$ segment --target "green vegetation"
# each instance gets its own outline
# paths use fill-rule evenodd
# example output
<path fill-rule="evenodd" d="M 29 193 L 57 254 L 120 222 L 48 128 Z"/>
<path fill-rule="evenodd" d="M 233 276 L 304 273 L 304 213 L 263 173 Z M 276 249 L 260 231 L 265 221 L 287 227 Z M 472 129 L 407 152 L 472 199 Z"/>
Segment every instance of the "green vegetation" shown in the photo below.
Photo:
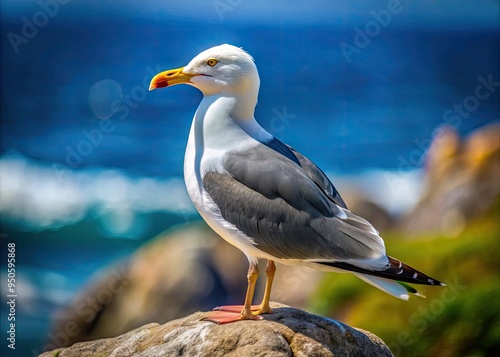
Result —
<path fill-rule="evenodd" d="M 489 356 L 500 349 L 500 236 L 499 211 L 495 209 L 493 214 L 470 225 L 457 237 L 449 238 L 438 235 L 429 235 L 409 240 L 401 239 L 401 234 L 392 233 L 384 235 L 389 255 L 397 257 L 429 275 L 446 283 L 447 287 L 437 287 L 413 285 L 428 298 L 424 299 L 412 295 L 410 301 L 406 302 L 391 297 L 348 274 L 327 274 L 319 289 L 311 301 L 310 311 L 335 318 L 348 324 L 373 332 L 383 339 L 391 349 L 395 356 Z"/>

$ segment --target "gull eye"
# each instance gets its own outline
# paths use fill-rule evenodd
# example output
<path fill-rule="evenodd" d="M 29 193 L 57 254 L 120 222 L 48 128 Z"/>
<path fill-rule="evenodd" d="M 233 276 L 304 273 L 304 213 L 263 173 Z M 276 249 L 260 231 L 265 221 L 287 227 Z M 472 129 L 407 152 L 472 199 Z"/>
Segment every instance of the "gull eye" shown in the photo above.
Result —
<path fill-rule="evenodd" d="M 212 67 L 215 66 L 218 62 L 215 58 L 209 58 L 206 63 L 208 63 L 206 64 Z"/>

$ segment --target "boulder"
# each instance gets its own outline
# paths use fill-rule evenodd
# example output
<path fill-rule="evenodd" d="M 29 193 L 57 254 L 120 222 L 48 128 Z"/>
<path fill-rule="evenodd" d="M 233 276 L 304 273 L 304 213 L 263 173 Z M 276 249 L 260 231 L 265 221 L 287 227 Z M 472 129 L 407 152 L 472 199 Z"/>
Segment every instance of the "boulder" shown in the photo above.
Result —
<path fill-rule="evenodd" d="M 500 123 L 495 122 L 478 129 L 465 138 L 461 138 L 454 127 L 446 126 L 440 129 L 426 155 L 425 171 L 426 175 L 426 186 L 425 191 L 420 201 L 414 209 L 402 219 L 400 226 L 406 233 L 439 232 L 450 237 L 458 236 L 468 223 L 498 208 L 500 195 L 500 187 L 498 180 L 500 173 Z"/>
<path fill-rule="evenodd" d="M 43 353 L 39 357 L 55 357 L 116 356 L 124 357 L 131 356 L 208 356 L 212 357 L 235 356 L 243 357 L 248 356 L 276 357 L 281 356 L 325 357 L 332 356 L 354 356 L 375 357 L 392 356 L 391 352 L 381 339 L 369 332 L 351 327 L 331 319 L 318 316 L 280 304 L 272 303 L 273 314 L 265 315 L 265 319 L 260 321 L 243 321 L 222 325 L 200 320 L 207 314 L 201 312 L 164 324 L 151 323 L 114 338 L 77 343 L 69 347 Z"/>
<path fill-rule="evenodd" d="M 385 208 L 373 201 L 361 195 L 358 191 L 356 194 L 351 194 L 352 197 L 347 196 L 348 207 L 350 211 L 361 217 L 362 217 L 372 224 L 378 231 L 383 232 L 390 230 L 394 226 L 395 222 L 394 218 L 390 214 Z"/>

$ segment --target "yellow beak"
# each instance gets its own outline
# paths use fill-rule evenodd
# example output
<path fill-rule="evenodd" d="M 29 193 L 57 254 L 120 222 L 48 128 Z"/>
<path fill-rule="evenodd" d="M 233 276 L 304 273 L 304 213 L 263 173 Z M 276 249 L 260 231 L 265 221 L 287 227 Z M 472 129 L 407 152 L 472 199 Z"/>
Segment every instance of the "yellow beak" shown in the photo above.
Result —
<path fill-rule="evenodd" d="M 184 66 L 180 68 L 169 70 L 160 73 L 154 76 L 150 83 L 149 89 L 150 91 L 159 88 L 161 88 L 178 84 L 182 84 L 189 83 L 191 78 L 196 75 L 194 74 L 183 73 Z"/>

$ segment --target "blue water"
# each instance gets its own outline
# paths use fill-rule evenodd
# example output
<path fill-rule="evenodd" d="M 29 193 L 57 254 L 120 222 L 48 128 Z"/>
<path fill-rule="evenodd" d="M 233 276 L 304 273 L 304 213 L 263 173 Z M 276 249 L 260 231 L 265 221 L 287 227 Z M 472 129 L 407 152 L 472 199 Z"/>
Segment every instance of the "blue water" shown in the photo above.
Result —
<path fill-rule="evenodd" d="M 311 157 L 327 171 L 350 172 L 371 168 L 397 168 L 401 163 L 400 156 L 407 157 L 417 148 L 416 140 L 430 140 L 434 128 L 445 123 L 444 112 L 474 93 L 479 77 L 500 79 L 498 64 L 499 32 L 493 29 L 437 31 L 418 28 L 391 31 L 387 28 L 348 64 L 337 45 L 343 41 L 352 42 L 352 30 L 323 27 L 226 26 L 214 31 L 211 25 L 178 21 L 163 24 L 137 19 L 97 21 L 59 22 L 57 17 L 16 55 L 2 35 L 2 117 L 1 152 L 16 151 L 39 160 L 58 163 L 78 169 L 98 166 L 122 168 L 132 173 L 144 175 L 181 176 L 183 153 L 191 119 L 202 96 L 195 88 L 181 86 L 148 93 L 143 85 L 156 71 L 182 66 L 201 50 L 225 41 L 244 47 L 253 55 L 260 71 L 262 85 L 256 115 L 261 124 L 283 140 Z M 102 124 L 89 104 L 89 93 L 93 85 L 109 78 L 123 95 L 133 96 L 128 102 L 124 96 L 115 114 L 109 118 L 108 128 L 90 144 L 83 132 L 94 133 Z M 466 118 L 451 122 L 463 134 L 499 117 L 497 94 L 481 102 L 476 110 Z M 112 102 L 121 96 L 105 93 L 115 87 L 103 86 L 101 107 L 110 108 Z M 19 24 L 4 21 L 2 25 L 2 34 L 18 30 Z M 286 112 L 289 116 L 282 121 L 276 114 Z M 218 34 L 207 39 L 206 31 Z"/>
<path fill-rule="evenodd" d="M 19 44 L 17 54 L 8 37 L 9 33 L 21 33 L 23 16 L 30 20 L 39 9 L 35 3 L 2 2 L 1 23 L 1 111 L 0 160 L 16 155 L 54 170 L 56 177 L 67 170 L 97 173 L 105 169 L 117 170 L 124 175 L 162 180 L 182 176 L 183 153 L 191 119 L 202 96 L 195 88 L 181 86 L 150 92 L 145 90 L 150 78 L 158 71 L 183 66 L 200 51 L 221 43 L 231 43 L 245 48 L 254 57 L 261 76 L 261 88 L 256 116 L 262 126 L 312 159 L 327 172 L 352 175 L 370 169 L 407 170 L 421 166 L 420 158 L 429 143 L 435 129 L 443 124 L 451 124 L 463 135 L 500 118 L 499 88 L 495 86 L 488 97 L 463 114 L 444 115 L 456 104 L 463 105 L 481 83 L 479 77 L 500 82 L 500 38 L 497 13 L 480 11 L 472 2 L 462 4 L 464 16 L 456 16 L 458 6 L 454 2 L 432 3 L 427 8 L 414 4 L 371 39 L 369 44 L 346 60 L 340 47 L 341 42 L 353 44 L 356 26 L 363 28 L 369 19 L 369 5 L 335 5 L 331 2 L 319 2 L 317 7 L 287 3 L 283 11 L 275 4 L 264 7 L 261 1 L 243 3 L 219 19 L 211 4 L 202 11 L 190 11 L 176 3 L 170 12 L 160 2 L 148 1 L 138 12 L 132 2 L 106 3 L 96 1 L 72 2 L 65 6 L 25 44 Z M 30 355 L 33 348 L 39 350 L 46 342 L 50 320 L 58 307 L 66 305 L 87 280 L 104 266 L 125 258 L 144 241 L 174 224 L 196 219 L 195 215 L 144 211 L 140 231 L 131 240 L 107 233 L 99 209 L 90 207 L 78 222 L 68 220 L 67 226 L 25 225 L 9 218 L 11 212 L 2 211 L 2 280 L 4 276 L 5 241 L 16 241 L 19 249 L 19 279 L 25 283 L 24 303 L 19 306 L 19 355 Z M 2 353 L 6 352 L 4 340 L 6 306 L 2 304 Z M 377 11 L 385 6 L 386 2 L 377 2 Z"/>

